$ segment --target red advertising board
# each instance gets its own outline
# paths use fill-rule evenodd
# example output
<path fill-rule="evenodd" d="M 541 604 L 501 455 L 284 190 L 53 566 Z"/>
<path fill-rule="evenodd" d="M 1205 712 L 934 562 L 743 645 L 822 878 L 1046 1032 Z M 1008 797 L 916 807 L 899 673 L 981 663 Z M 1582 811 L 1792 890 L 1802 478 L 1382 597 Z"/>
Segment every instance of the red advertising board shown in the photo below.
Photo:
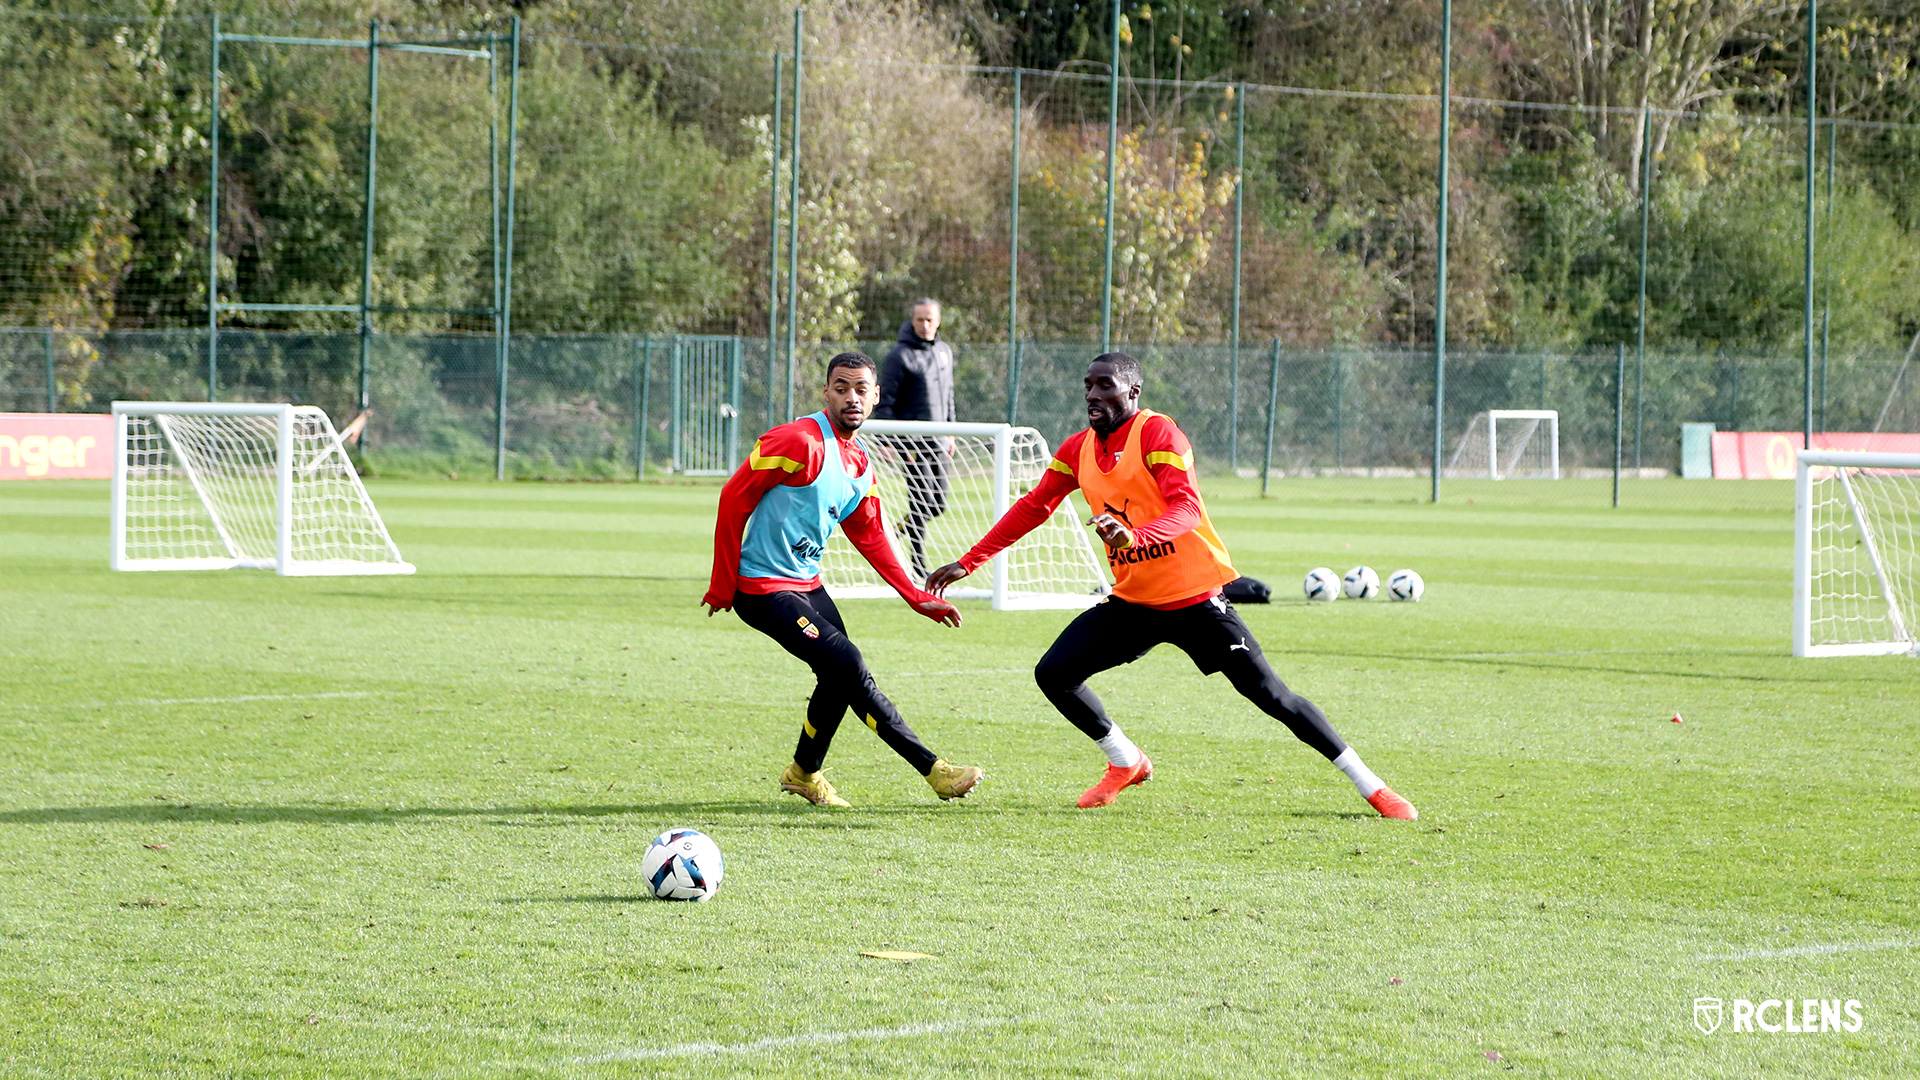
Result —
<path fill-rule="evenodd" d="M 108 479 L 113 475 L 113 417 L 93 414 L 42 414 L 0 413 L 0 480 L 25 479 Z"/>
<path fill-rule="evenodd" d="M 1796 452 L 1804 446 L 1802 432 L 1714 432 L 1712 438 L 1712 466 L 1714 478 L 1775 479 L 1794 479 L 1796 467 Z M 1812 439 L 1814 449 L 1908 453 L 1920 453 L 1920 433 L 1815 433 Z"/>

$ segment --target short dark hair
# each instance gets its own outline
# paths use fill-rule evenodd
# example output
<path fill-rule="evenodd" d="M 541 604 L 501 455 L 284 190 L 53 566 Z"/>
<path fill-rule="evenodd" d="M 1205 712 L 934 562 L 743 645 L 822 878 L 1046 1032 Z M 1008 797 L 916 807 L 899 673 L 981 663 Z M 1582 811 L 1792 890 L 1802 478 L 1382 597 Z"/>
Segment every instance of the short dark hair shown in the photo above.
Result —
<path fill-rule="evenodd" d="M 1120 352 L 1109 352 L 1095 357 L 1092 363 L 1107 363 L 1115 368 L 1116 375 L 1136 386 L 1143 386 L 1143 373 L 1141 364 L 1137 359 L 1128 354 Z"/>
<path fill-rule="evenodd" d="M 843 368 L 865 368 L 875 373 L 877 379 L 877 366 L 874 360 L 866 353 L 854 349 L 836 355 L 829 361 L 826 373 L 827 379 L 831 380 L 834 371 Z"/>

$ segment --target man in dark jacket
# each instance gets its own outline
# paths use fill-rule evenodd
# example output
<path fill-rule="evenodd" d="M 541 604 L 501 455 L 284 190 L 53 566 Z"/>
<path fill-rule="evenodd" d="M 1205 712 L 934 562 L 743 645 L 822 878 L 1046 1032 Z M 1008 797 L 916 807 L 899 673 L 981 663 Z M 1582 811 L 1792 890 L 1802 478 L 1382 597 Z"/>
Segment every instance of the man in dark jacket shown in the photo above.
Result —
<path fill-rule="evenodd" d="M 942 316 L 939 302 L 929 298 L 914 302 L 909 321 L 901 327 L 897 342 L 884 358 L 880 373 L 880 394 L 874 418 L 950 422 L 955 420 L 953 353 L 949 345 L 937 339 Z M 924 536 L 927 523 L 945 511 L 949 489 L 948 472 L 951 444 L 947 439 L 907 439 L 893 444 L 907 480 L 908 510 L 902 530 L 909 544 L 913 574 L 918 579 L 925 578 Z"/>

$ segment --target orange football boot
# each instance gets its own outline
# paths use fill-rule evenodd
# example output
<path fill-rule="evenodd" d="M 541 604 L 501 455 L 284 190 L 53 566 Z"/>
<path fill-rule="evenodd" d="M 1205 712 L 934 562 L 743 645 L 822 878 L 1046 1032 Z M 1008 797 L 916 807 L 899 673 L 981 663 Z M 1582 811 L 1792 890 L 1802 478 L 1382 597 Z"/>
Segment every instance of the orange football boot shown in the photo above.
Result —
<path fill-rule="evenodd" d="M 1119 792 L 1125 788 L 1144 783 L 1152 778 L 1152 762 L 1143 752 L 1139 762 L 1131 768 L 1109 765 L 1100 782 L 1082 794 L 1076 803 L 1079 808 L 1094 808 L 1110 805 L 1115 801 Z"/>
<path fill-rule="evenodd" d="M 1416 820 L 1419 814 L 1412 804 L 1388 787 L 1382 787 L 1373 794 L 1367 797 L 1367 801 L 1385 818 L 1404 820 Z"/>

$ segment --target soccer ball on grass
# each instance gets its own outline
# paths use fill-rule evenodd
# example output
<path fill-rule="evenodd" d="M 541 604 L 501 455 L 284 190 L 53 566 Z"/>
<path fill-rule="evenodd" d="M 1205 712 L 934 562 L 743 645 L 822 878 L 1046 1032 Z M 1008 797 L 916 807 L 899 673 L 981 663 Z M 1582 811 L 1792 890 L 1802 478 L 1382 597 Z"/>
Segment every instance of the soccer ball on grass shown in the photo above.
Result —
<path fill-rule="evenodd" d="M 1341 581 L 1345 597 L 1352 599 L 1371 599 L 1380 592 L 1380 581 L 1376 572 L 1368 566 L 1362 565 L 1353 568 L 1346 573 Z"/>
<path fill-rule="evenodd" d="M 1424 592 L 1424 582 L 1420 574 L 1410 568 L 1393 571 L 1387 582 L 1387 591 L 1392 600 L 1413 602 L 1420 600 Z"/>
<path fill-rule="evenodd" d="M 1332 601 L 1340 596 L 1340 580 L 1329 568 L 1320 567 L 1310 570 L 1303 582 L 1303 591 L 1308 601 Z"/>
<path fill-rule="evenodd" d="M 724 863 L 720 850 L 711 838 L 696 829 L 676 828 L 660 834 L 648 848 L 642 863 L 642 875 L 654 897 L 665 900 L 707 901 L 717 892 L 724 874 Z"/>

